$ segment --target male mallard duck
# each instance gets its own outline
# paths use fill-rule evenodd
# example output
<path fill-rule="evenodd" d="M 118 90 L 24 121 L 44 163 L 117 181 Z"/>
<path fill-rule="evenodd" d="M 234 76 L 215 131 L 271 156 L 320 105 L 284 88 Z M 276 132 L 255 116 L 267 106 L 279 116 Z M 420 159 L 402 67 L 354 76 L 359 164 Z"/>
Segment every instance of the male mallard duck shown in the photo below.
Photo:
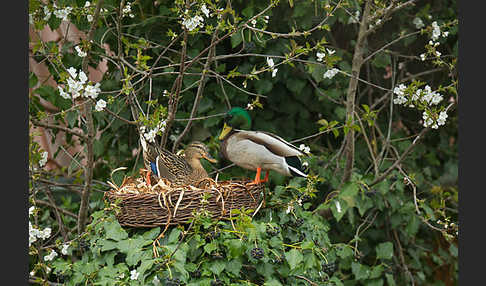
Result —
<path fill-rule="evenodd" d="M 243 130 L 244 129 L 250 129 L 251 123 L 251 119 L 247 111 L 242 108 L 236 107 L 230 110 L 227 114 L 222 132 L 219 137 L 222 156 L 240 167 L 255 171 L 256 169 L 256 176 L 252 183 L 257 184 L 268 181 L 268 174 L 269 170 L 273 170 L 287 176 L 291 176 L 308 177 L 303 168 L 299 156 L 307 155 L 293 145 L 278 136 L 268 132 Z M 267 171 L 264 180 L 260 180 L 261 170 Z M 233 128 L 238 127 L 242 129 Z"/>
<path fill-rule="evenodd" d="M 151 143 L 147 142 L 141 135 L 140 137 L 145 168 L 149 171 L 147 175 L 147 181 L 149 185 L 151 184 L 150 179 L 151 173 L 160 178 L 165 178 L 175 185 L 185 185 L 192 184 L 204 178 L 209 176 L 199 160 L 203 158 L 213 163 L 218 162 L 209 153 L 208 148 L 202 143 L 198 141 L 193 141 L 185 148 L 183 156 L 172 153 Z"/>

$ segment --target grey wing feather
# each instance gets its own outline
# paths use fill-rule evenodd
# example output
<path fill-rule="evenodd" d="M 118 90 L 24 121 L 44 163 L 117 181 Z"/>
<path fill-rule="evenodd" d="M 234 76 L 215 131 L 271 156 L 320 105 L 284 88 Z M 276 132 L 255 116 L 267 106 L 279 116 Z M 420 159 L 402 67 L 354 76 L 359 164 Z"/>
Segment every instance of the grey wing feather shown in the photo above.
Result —
<path fill-rule="evenodd" d="M 292 156 L 302 156 L 306 154 L 301 151 L 295 146 L 286 141 L 282 138 L 274 134 L 268 132 L 258 131 L 251 131 L 237 130 L 239 131 L 236 135 L 242 138 L 250 140 L 258 144 L 265 146 L 268 150 L 277 155 L 285 157 Z"/>

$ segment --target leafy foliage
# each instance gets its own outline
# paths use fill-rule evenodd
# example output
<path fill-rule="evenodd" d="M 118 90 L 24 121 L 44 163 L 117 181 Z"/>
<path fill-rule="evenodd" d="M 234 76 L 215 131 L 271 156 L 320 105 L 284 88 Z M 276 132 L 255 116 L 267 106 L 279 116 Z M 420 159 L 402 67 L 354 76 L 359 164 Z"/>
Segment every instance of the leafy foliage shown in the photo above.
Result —
<path fill-rule="evenodd" d="M 33 60 L 44 64 L 55 82 L 64 87 L 68 85 L 69 66 L 81 71 L 85 60 L 92 69 L 106 58 L 107 70 L 100 82 L 101 93 L 91 101 L 106 100 L 106 108 L 100 112 L 91 109 L 93 131 L 78 99 L 63 97 L 58 89 L 41 80 L 33 71 L 29 75 L 31 126 L 40 126 L 46 118 L 74 132 L 44 125 L 53 139 L 65 136 L 63 147 L 48 156 L 51 161 L 70 150 L 70 165 L 44 168 L 43 149 L 35 139 L 38 133 L 31 132 L 29 149 L 30 203 L 36 207 L 30 221 L 39 229 L 52 228 L 51 237 L 33 242 L 29 247 L 31 283 L 58 282 L 67 285 L 91 284 L 96 285 L 275 285 L 406 285 L 450 285 L 457 282 L 457 206 L 458 198 L 457 175 L 457 70 L 458 31 L 455 0 L 436 0 L 429 3 L 418 2 L 389 15 L 385 12 L 391 1 L 371 1 L 371 14 L 375 28 L 368 36 L 353 111 L 357 120 L 348 122 L 347 102 L 359 25 L 367 1 L 231 1 L 231 5 L 224 1 L 126 1 L 123 8 L 118 1 L 105 0 L 98 18 L 89 22 L 89 15 L 94 17 L 98 1 L 56 1 L 56 5 L 30 0 L 29 10 L 36 33 L 47 26 L 54 30 L 63 22 L 53 12 L 70 6 L 69 22 L 87 35 L 93 23 L 92 41 L 84 39 L 77 44 L 67 39 L 63 44 L 31 38 Z M 177 150 L 192 140 L 204 141 L 216 158 L 219 150 L 218 137 L 228 105 L 250 108 L 253 130 L 265 130 L 310 146 L 311 155 L 303 159 L 310 170 L 310 178 L 287 178 L 272 171 L 266 191 L 266 205 L 252 218 L 250 209 L 235 211 L 233 221 L 214 221 L 201 211 L 190 224 L 170 227 L 155 248 L 160 257 L 154 257 L 154 240 L 163 229 L 134 229 L 121 227 L 115 218 L 116 206 L 104 204 L 103 194 L 109 187 L 106 180 L 120 184 L 124 177 L 137 175 L 142 165 L 136 122 L 167 136 L 166 148 Z M 409 108 L 414 93 L 426 84 L 445 97 L 439 106 Z M 349 181 L 341 181 L 346 165 L 344 138 L 350 131 L 355 133 L 354 167 Z M 436 129 L 425 130 L 421 122 L 423 110 L 448 112 L 447 124 Z M 254 176 L 254 172 L 235 167 L 218 171 L 219 180 Z M 408 106 L 393 104 L 394 89 L 400 83 L 407 85 Z M 88 202 L 89 222 L 84 231 L 78 231 L 81 202 Z M 203 17 L 204 22 L 193 29 L 184 28 L 182 20 Z M 214 166 L 202 161 L 207 170 L 224 168 L 229 163 L 221 160 Z M 178 79 L 182 54 L 186 56 L 184 76 Z M 192 127 L 184 134 L 189 117 L 206 117 L 191 122 Z M 78 56 L 75 45 L 90 53 L 86 58 Z M 441 36 L 430 43 L 436 32 L 434 21 L 440 26 Z M 54 249 L 60 254 L 51 260 L 44 258 Z M 334 77 L 325 76 L 333 67 L 340 70 Z M 92 147 L 93 164 L 87 165 L 89 151 Z M 88 200 L 82 198 L 90 179 Z M 418 28 L 415 18 L 421 18 L 424 27 Z M 94 135 L 86 139 L 76 133 L 88 134 Z M 211 12 L 205 17 L 203 5 Z M 66 255 L 60 250 L 68 243 Z"/>

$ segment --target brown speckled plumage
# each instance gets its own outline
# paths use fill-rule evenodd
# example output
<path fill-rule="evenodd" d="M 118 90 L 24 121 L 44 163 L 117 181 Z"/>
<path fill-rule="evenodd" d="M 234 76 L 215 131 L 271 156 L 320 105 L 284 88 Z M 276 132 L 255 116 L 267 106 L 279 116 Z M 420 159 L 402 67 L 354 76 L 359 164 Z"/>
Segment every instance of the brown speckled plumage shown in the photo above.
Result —
<path fill-rule="evenodd" d="M 202 142 L 194 141 L 189 144 L 186 148 L 183 155 L 174 154 L 169 151 L 149 143 L 145 144 L 146 148 L 143 153 L 144 165 L 147 170 L 151 170 L 150 162 L 156 163 L 159 172 L 158 177 L 165 178 L 175 185 L 186 185 L 193 184 L 209 176 L 199 160 L 203 158 L 210 160 L 214 160 L 210 155 L 208 149 Z"/>

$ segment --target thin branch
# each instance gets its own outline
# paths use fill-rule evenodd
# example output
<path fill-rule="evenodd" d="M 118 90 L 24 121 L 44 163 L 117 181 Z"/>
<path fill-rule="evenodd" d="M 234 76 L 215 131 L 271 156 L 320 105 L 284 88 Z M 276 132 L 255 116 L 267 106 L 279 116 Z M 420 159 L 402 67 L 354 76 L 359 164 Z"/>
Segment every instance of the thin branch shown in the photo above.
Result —
<path fill-rule="evenodd" d="M 86 119 L 87 131 L 88 131 L 86 143 L 86 158 L 87 160 L 85 170 L 85 184 L 82 192 L 80 206 L 78 214 L 78 222 L 77 226 L 79 234 L 83 232 L 85 228 L 88 215 L 89 201 L 89 197 L 91 189 L 91 182 L 93 178 L 94 157 L 93 144 L 95 134 L 95 130 L 92 113 L 92 100 L 87 100 L 84 110 L 84 116 Z M 101 6 L 103 5 L 104 0 L 99 0 L 96 6 L 95 12 L 88 36 L 88 40 L 90 43 L 94 35 L 94 31 L 97 24 L 100 13 Z M 89 49 L 88 54 L 83 60 L 83 70 L 87 72 L 88 65 Z"/>
<path fill-rule="evenodd" d="M 422 136 L 430 129 L 428 128 L 424 128 L 416 137 L 412 143 L 402 154 L 398 160 L 397 160 L 380 176 L 373 181 L 369 186 L 370 187 L 380 182 L 386 178 L 390 172 L 398 166 L 405 158 L 417 143 Z"/>
<path fill-rule="evenodd" d="M 64 126 L 46 123 L 30 118 L 32 119 L 29 121 L 33 122 L 31 123 L 37 126 L 46 128 L 51 129 L 55 129 L 63 131 L 67 133 L 69 133 L 78 137 L 82 138 L 83 140 L 87 140 L 87 136 L 86 135 L 82 133 Z"/>
<path fill-rule="evenodd" d="M 367 0 L 365 6 L 362 19 L 359 30 L 358 37 L 356 42 L 352 64 L 352 70 L 351 72 L 353 77 L 350 80 L 348 88 L 346 106 L 346 122 L 354 122 L 355 99 L 358 82 L 357 78 L 359 77 L 360 72 L 363 61 L 363 55 L 365 48 L 366 36 L 366 32 L 371 5 L 371 0 Z M 345 150 L 346 161 L 342 182 L 346 182 L 350 180 L 354 164 L 355 143 L 354 140 L 354 129 L 350 128 L 344 139 L 346 143 Z"/>
<path fill-rule="evenodd" d="M 213 45 L 217 37 L 218 33 L 217 30 L 213 35 L 211 42 L 212 47 L 208 52 L 208 56 L 203 69 L 202 73 L 193 105 L 190 116 L 190 120 L 186 125 L 184 129 L 175 141 L 172 148 L 172 152 L 174 152 L 184 136 L 187 134 L 192 126 L 193 120 L 192 118 L 196 115 L 203 92 L 204 91 L 206 74 L 212 62 L 215 51 L 215 46 Z"/>
<path fill-rule="evenodd" d="M 34 200 L 35 204 L 38 205 L 42 205 L 47 206 L 53 208 L 62 213 L 71 217 L 76 218 L 77 218 L 77 216 L 76 214 L 69 211 L 63 209 L 57 206 L 45 201 L 41 200 Z"/>

